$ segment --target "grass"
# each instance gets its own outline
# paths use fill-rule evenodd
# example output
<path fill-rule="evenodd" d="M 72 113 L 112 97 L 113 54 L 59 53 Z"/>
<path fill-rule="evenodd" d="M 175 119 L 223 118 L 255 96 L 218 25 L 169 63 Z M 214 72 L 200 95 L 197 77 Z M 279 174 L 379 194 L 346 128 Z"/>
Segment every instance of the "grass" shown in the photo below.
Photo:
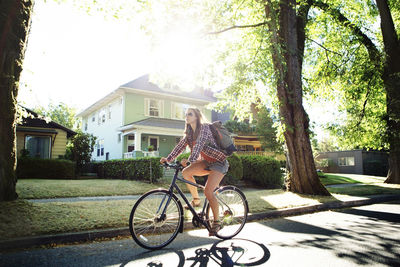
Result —
<path fill-rule="evenodd" d="M 44 180 L 29 179 L 17 181 L 17 190 L 20 195 L 20 200 L 0 203 L 0 240 L 4 240 L 19 237 L 81 231 L 97 229 L 124 227 L 128 227 L 128 218 L 135 200 L 92 201 L 88 202 L 63 202 L 33 203 L 25 200 L 29 198 L 46 198 L 80 196 L 126 195 L 139 194 L 151 189 L 168 186 L 168 180 L 163 180 L 156 184 L 151 184 L 135 181 L 107 180 Z M 343 200 L 358 196 L 381 194 L 400 194 L 400 185 L 393 185 L 377 183 L 375 178 L 366 178 L 362 181 L 370 184 L 343 188 L 327 188 L 333 195 L 328 197 L 295 194 L 278 189 L 269 190 L 265 189 L 252 190 L 244 189 L 251 213 L 256 213 L 265 211 L 323 203 L 336 200 Z M 330 181 L 348 181 L 347 177 L 339 178 L 331 176 Z"/>
<path fill-rule="evenodd" d="M 162 179 L 156 183 L 152 184 L 143 181 L 123 180 L 90 179 L 88 180 L 60 180 L 38 179 L 21 179 L 17 181 L 16 190 L 20 199 L 35 199 L 67 197 L 105 196 L 126 195 L 139 195 L 152 189 L 160 187 L 168 188 L 170 184 L 170 180 L 166 179 Z M 182 185 L 180 181 L 181 189 L 186 190 L 186 186 Z"/>
<path fill-rule="evenodd" d="M 372 183 L 383 182 L 385 178 L 381 177 L 369 176 L 355 176 L 358 178 L 354 179 L 346 176 L 342 176 L 330 174 L 323 174 L 320 178 L 321 182 L 325 185 L 344 184 L 365 183 L 367 184 Z"/>

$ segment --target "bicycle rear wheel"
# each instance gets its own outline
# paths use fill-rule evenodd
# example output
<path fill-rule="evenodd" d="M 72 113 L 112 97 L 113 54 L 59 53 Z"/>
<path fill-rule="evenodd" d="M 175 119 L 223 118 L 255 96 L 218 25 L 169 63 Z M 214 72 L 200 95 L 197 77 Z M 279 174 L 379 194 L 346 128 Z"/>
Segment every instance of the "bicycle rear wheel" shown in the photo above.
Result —
<path fill-rule="evenodd" d="M 245 195 L 237 188 L 233 186 L 226 186 L 217 190 L 215 194 L 218 200 L 219 206 L 219 219 L 221 223 L 222 228 L 216 234 L 217 237 L 223 239 L 229 239 L 237 235 L 241 231 L 245 224 L 247 219 L 248 209 L 248 204 Z M 210 205 L 208 204 L 206 212 L 206 218 L 210 225 L 213 220 L 213 214 Z"/>
<path fill-rule="evenodd" d="M 136 243 L 144 248 L 153 250 L 164 247 L 174 240 L 180 230 L 182 230 L 183 224 L 183 209 L 177 197 L 173 194 L 164 215 L 162 213 L 171 194 L 168 190 L 161 189 L 157 189 L 148 192 L 139 198 L 133 207 L 130 215 L 129 226 L 131 234 Z"/>

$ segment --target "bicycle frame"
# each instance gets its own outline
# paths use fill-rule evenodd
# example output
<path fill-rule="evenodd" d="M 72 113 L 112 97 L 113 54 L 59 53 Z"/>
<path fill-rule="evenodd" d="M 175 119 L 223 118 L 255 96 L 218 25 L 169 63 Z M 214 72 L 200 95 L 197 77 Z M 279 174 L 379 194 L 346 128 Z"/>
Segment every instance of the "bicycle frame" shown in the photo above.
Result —
<path fill-rule="evenodd" d="M 175 168 L 175 173 L 172 181 L 170 186 L 168 190 L 170 193 L 166 203 L 160 217 L 161 220 L 165 215 L 166 210 L 170 202 L 175 189 L 182 198 L 189 208 L 189 209 L 195 218 L 200 222 L 209 230 L 209 226 L 197 213 L 194 209 L 185 195 L 176 183 L 177 179 L 178 180 L 204 190 L 205 186 L 203 186 L 199 184 L 188 181 L 177 176 L 180 170 L 179 166 L 178 168 Z M 205 198 L 205 201 L 202 210 L 201 214 L 205 214 L 205 210 L 207 206 L 208 202 L 207 198 Z M 164 198 L 161 202 L 157 212 L 159 212 L 162 207 L 165 200 L 165 196 Z"/>

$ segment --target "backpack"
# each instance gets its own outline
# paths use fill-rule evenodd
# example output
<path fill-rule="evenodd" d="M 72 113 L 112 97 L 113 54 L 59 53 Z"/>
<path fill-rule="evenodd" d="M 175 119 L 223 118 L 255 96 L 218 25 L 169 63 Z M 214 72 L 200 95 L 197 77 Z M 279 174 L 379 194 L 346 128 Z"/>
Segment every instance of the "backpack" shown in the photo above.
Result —
<path fill-rule="evenodd" d="M 234 144 L 234 142 L 230 135 L 230 132 L 223 126 L 221 121 L 215 121 L 209 125 L 213 136 L 219 148 L 222 152 L 228 156 L 232 155 L 237 150 Z"/>

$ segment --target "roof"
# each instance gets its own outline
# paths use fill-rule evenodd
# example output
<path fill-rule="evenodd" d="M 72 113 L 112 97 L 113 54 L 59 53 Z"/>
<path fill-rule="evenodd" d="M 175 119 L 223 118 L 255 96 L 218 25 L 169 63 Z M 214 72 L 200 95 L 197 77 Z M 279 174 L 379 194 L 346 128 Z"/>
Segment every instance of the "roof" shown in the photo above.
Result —
<path fill-rule="evenodd" d="M 94 103 L 90 106 L 76 115 L 79 117 L 83 117 L 90 114 L 94 112 L 116 98 L 122 96 L 126 92 L 138 93 L 151 95 L 156 94 L 163 95 L 166 97 L 172 97 L 175 99 L 186 99 L 191 101 L 195 100 L 203 102 L 215 102 L 216 100 L 211 91 L 202 90 L 203 93 L 199 93 L 202 91 L 195 91 L 189 92 L 183 91 L 176 87 L 172 90 L 161 89 L 160 87 L 153 83 L 149 79 L 149 73 L 134 80 L 122 85 L 121 86 Z"/>
<path fill-rule="evenodd" d="M 181 90 L 180 88 L 176 86 L 171 90 L 162 89 L 158 86 L 150 81 L 149 74 L 147 74 L 140 77 L 121 86 L 123 88 L 128 88 L 137 89 L 149 92 L 149 91 L 159 93 L 176 96 L 182 97 L 183 93 L 188 97 L 195 99 L 203 100 L 212 102 L 216 101 L 216 99 L 211 91 L 205 90 L 195 91 L 189 92 Z"/>
<path fill-rule="evenodd" d="M 151 117 L 146 119 L 134 122 L 131 123 L 123 126 L 121 128 L 129 126 L 138 126 L 159 127 L 164 128 L 177 129 L 184 130 L 185 126 L 185 121 L 181 120 L 177 120 L 160 118 L 155 118 Z"/>
<path fill-rule="evenodd" d="M 67 138 L 69 138 L 75 135 L 77 133 L 72 130 L 53 121 L 46 122 L 46 120 L 38 117 L 40 116 L 35 112 L 29 109 L 24 107 L 26 110 L 34 116 L 34 118 L 30 117 L 23 118 L 22 123 L 17 126 L 17 131 L 26 130 L 32 131 L 32 128 L 27 127 L 49 128 L 61 129 L 67 132 Z M 47 132 L 49 133 L 54 131 L 48 130 L 43 130 L 39 132 Z"/>

